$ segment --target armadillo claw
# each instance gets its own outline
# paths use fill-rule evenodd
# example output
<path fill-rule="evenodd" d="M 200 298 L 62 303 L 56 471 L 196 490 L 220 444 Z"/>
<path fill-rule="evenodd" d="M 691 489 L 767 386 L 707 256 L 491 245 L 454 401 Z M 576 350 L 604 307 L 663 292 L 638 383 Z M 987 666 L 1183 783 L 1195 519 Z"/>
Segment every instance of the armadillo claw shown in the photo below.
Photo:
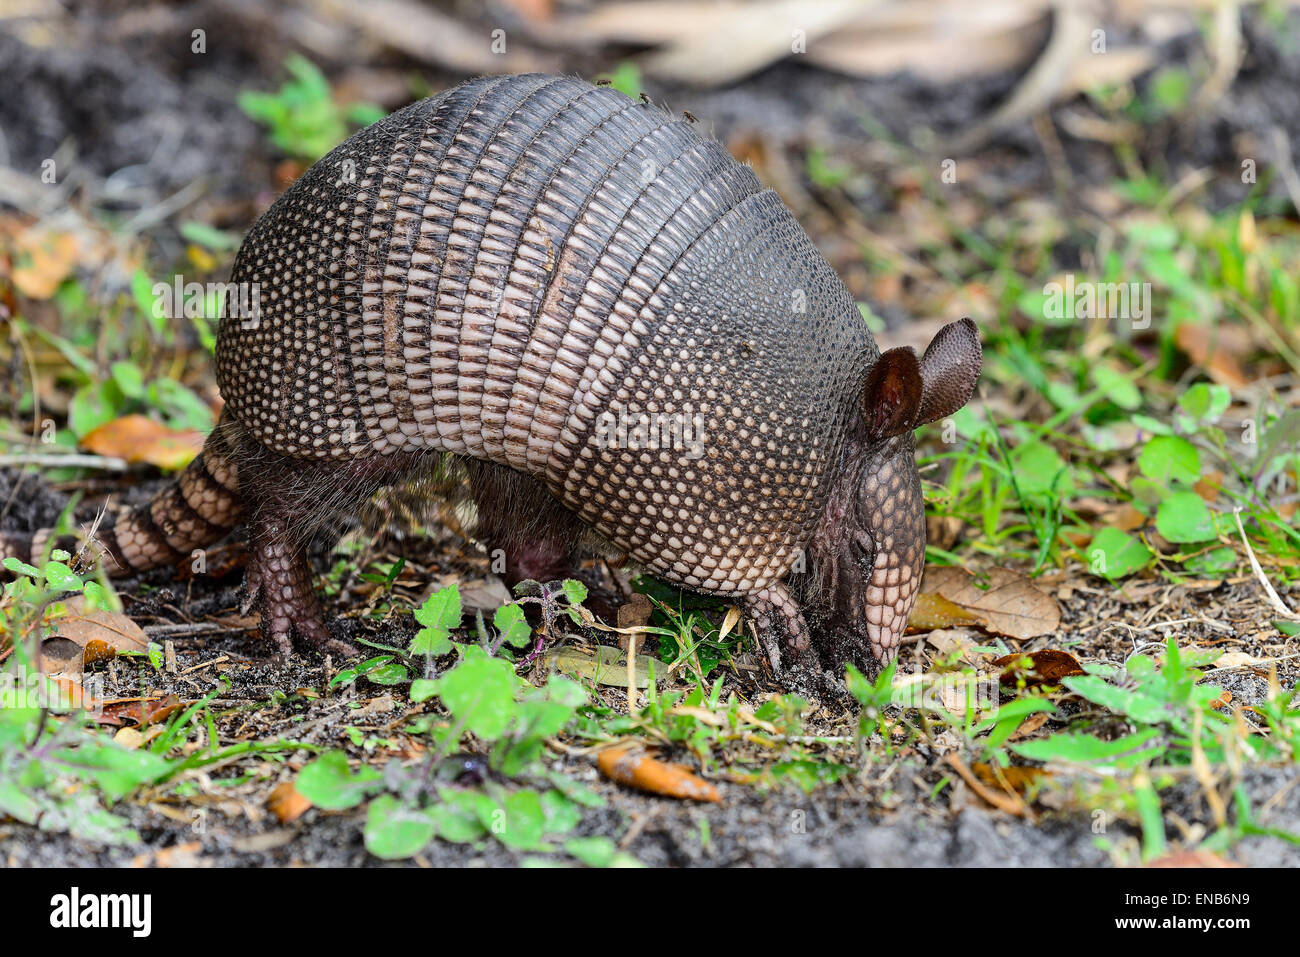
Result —
<path fill-rule="evenodd" d="M 782 674 L 782 650 L 788 650 L 797 656 L 807 651 L 811 643 L 809 630 L 798 606 L 784 582 L 778 581 L 748 596 L 746 602 L 747 610 L 753 619 L 759 640 L 767 656 L 774 674 Z"/>

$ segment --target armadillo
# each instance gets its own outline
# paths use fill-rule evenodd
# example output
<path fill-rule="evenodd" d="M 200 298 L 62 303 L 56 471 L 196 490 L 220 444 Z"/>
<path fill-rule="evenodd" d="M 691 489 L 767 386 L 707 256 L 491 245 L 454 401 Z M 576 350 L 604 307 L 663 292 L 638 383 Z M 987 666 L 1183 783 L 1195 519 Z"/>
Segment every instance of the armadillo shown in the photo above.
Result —
<path fill-rule="evenodd" d="M 479 77 L 401 110 L 351 137 L 305 172 L 255 223 L 237 254 L 231 281 L 252 292 L 250 310 L 227 305 L 216 343 L 216 374 L 226 405 L 200 456 L 166 490 L 97 531 L 110 574 L 126 574 L 181 561 L 244 522 L 250 532 L 246 595 L 260 604 L 264 633 L 278 653 L 291 653 L 294 637 L 322 651 L 353 652 L 327 630 L 304 545 L 319 516 L 352 508 L 380 488 L 427 473 L 449 453 L 466 462 L 482 543 L 505 554 L 505 581 L 553 580 L 571 573 L 576 542 L 590 532 L 668 582 L 743 605 L 775 670 L 807 654 L 876 671 L 893 656 L 918 591 L 925 546 L 924 508 L 915 459 L 914 428 L 952 414 L 969 400 L 981 368 L 977 326 L 967 317 L 943 327 L 920 357 L 909 347 L 879 352 L 853 297 L 777 195 L 720 144 L 651 103 L 567 76 Z M 50 539 L 44 532 L 0 545 L 12 555 L 37 553 Z"/>

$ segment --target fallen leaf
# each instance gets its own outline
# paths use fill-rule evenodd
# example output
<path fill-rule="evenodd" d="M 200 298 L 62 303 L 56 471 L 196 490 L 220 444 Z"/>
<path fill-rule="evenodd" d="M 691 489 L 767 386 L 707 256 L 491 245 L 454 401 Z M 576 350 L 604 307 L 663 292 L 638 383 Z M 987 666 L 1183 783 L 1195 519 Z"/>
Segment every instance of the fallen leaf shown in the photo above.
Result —
<path fill-rule="evenodd" d="M 1004 791 L 1009 789 L 1023 796 L 1031 785 L 1052 773 L 1042 768 L 1022 766 L 995 767 L 986 763 L 974 763 L 970 768 L 982 782 L 992 787 L 1000 788 Z"/>
<path fill-rule="evenodd" d="M 459 587 L 463 609 L 468 611 L 481 610 L 485 612 L 492 612 L 504 605 L 511 603 L 514 599 L 509 590 L 499 579 L 493 577 L 474 583 L 464 584 Z"/>
<path fill-rule="evenodd" d="M 40 668 L 43 673 L 50 675 L 77 675 L 83 670 L 83 659 L 84 650 L 81 645 L 71 639 L 56 634 L 42 639 L 40 647 Z"/>
<path fill-rule="evenodd" d="M 1065 677 L 1084 675 L 1084 671 L 1077 659 L 1069 653 L 1057 650 L 1045 649 L 1039 651 L 1006 655 L 995 659 L 991 664 L 1004 669 L 1000 679 L 1002 684 L 1016 686 L 1022 679 L 1027 687 L 1032 687 L 1044 684 L 1057 684 Z"/>
<path fill-rule="evenodd" d="M 827 0 L 811 5 L 799 0 L 709 0 L 705 3 L 675 0 L 640 1 L 597 5 L 586 16 L 556 24 L 592 38 L 648 45 L 665 44 L 642 60 L 645 70 L 651 74 L 696 85 L 713 85 L 731 82 L 791 55 L 792 28 L 798 27 L 809 46 L 840 29 L 861 12 L 861 0 Z"/>
<path fill-rule="evenodd" d="M 953 516 L 938 516 L 932 515 L 927 517 L 927 543 L 940 549 L 949 550 L 957 541 L 965 524 L 960 518 Z M 874 296 L 880 301 L 890 301 L 899 297 L 895 296 Z"/>
<path fill-rule="evenodd" d="M 922 597 L 927 594 L 938 595 L 976 617 L 987 631 L 1012 638 L 1025 639 L 1053 633 L 1060 626 L 1060 609 L 1055 599 L 1041 590 L 1022 574 L 1006 568 L 992 568 L 983 576 L 975 576 L 961 568 L 950 566 L 930 566 L 925 570 L 922 582 Z"/>
<path fill-rule="evenodd" d="M 187 707 L 187 703 L 182 701 L 176 693 L 171 693 L 155 703 L 153 707 L 147 708 L 142 707 L 143 717 L 141 721 L 142 728 L 154 725 L 160 725 L 173 715 Z"/>
<path fill-rule="evenodd" d="M 953 629 L 936 629 L 929 632 L 926 637 L 926 641 L 930 644 L 942 655 L 951 655 L 959 652 L 963 654 L 975 644 L 973 631 L 963 628 Z"/>
<path fill-rule="evenodd" d="M 718 802 L 722 799 L 715 787 L 679 765 L 658 761 L 639 749 L 631 747 L 618 747 L 602 751 L 597 758 L 597 765 L 602 774 L 620 784 L 663 796 L 707 802 Z"/>
<path fill-rule="evenodd" d="M 1145 866 L 1149 868 L 1237 868 L 1243 866 L 1227 860 L 1211 852 L 1202 850 L 1181 850 L 1166 855 L 1148 862 Z"/>
<path fill-rule="evenodd" d="M 368 700 L 359 708 L 349 713 L 354 717 L 358 717 L 390 713 L 396 706 L 394 698 L 389 693 Z"/>
<path fill-rule="evenodd" d="M 908 630 L 923 631 L 948 628 L 955 625 L 983 624 L 985 619 L 958 605 L 937 593 L 923 591 L 918 597 L 907 624 Z"/>
<path fill-rule="evenodd" d="M 10 276 L 14 286 L 25 296 L 35 299 L 47 299 L 53 296 L 59 286 L 72 272 L 77 259 L 78 243 L 74 235 L 46 230 L 28 230 L 18 237 L 13 245 L 14 263 Z"/>
<path fill-rule="evenodd" d="M 839 31 L 820 41 L 809 50 L 809 57 L 819 66 L 858 76 L 880 76 L 905 72 L 939 83 L 952 83 L 966 78 L 1000 73 L 1021 68 L 1042 44 L 1042 34 L 1025 23 L 997 30 L 976 22 L 936 29 L 928 24 L 908 32 L 865 29 Z M 1014 6 L 1025 8 L 1025 20 L 1029 21 L 1045 12 L 1020 0 Z"/>
<path fill-rule="evenodd" d="M 1249 380 L 1240 363 L 1240 359 L 1251 351 L 1252 345 L 1246 331 L 1221 323 L 1211 325 L 1184 321 L 1178 325 L 1175 332 L 1175 343 L 1197 365 L 1202 366 L 1217 383 L 1231 387 L 1244 387 Z"/>
<path fill-rule="evenodd" d="M 551 670 L 562 672 L 582 680 L 589 680 L 603 685 L 627 687 L 627 667 L 625 657 L 617 648 L 602 645 L 596 647 L 594 652 L 581 647 L 565 647 L 546 654 L 544 658 Z M 635 688 L 642 689 L 648 688 L 650 670 L 656 663 L 650 656 L 637 655 L 635 659 Z"/>
<path fill-rule="evenodd" d="M 58 637 L 72 642 L 81 649 L 84 663 L 92 663 L 127 651 L 146 652 L 149 642 L 144 630 L 126 615 L 105 610 L 84 611 L 84 599 L 79 595 L 67 601 L 68 615 L 53 621 L 54 634 L 51 638 Z"/>
<path fill-rule="evenodd" d="M 123 747 L 134 750 L 139 748 L 144 742 L 144 736 L 138 728 L 126 727 L 120 729 L 114 734 L 113 739 L 115 743 Z"/>
<path fill-rule="evenodd" d="M 948 753 L 944 759 L 971 789 L 989 804 L 1007 813 L 1024 817 L 1028 812 L 1028 808 L 1016 793 L 997 788 L 992 788 L 985 785 L 973 771 L 954 753 Z"/>
<path fill-rule="evenodd" d="M 1022 740 L 1041 728 L 1051 717 L 1050 712 L 1040 711 L 1032 714 L 1026 719 L 1008 739 L 1010 741 Z"/>
<path fill-rule="evenodd" d="M 644 628 L 649 622 L 653 611 L 653 607 L 650 601 L 645 595 L 635 592 L 627 602 L 619 606 L 617 613 L 617 628 L 622 629 Z M 619 648 L 625 652 L 634 638 L 639 641 L 640 636 L 633 634 L 619 634 L 618 639 Z"/>
<path fill-rule="evenodd" d="M 972 708 L 980 715 L 996 704 L 996 696 L 989 693 L 988 675 L 981 672 L 909 672 L 896 675 L 892 685 L 891 703 L 904 707 L 932 710 L 941 709 L 955 715 L 962 715 Z"/>
<path fill-rule="evenodd" d="M 1217 669 L 1243 667 L 1249 667 L 1258 664 L 1259 659 L 1254 656 L 1242 651 L 1228 651 L 1214 661 L 1213 667 Z"/>
<path fill-rule="evenodd" d="M 115 419 L 97 427 L 82 437 L 80 444 L 85 448 L 100 455 L 121 458 L 131 463 L 145 462 L 168 470 L 177 470 L 189 464 L 202 448 L 206 437 L 198 430 L 175 430 L 144 415 L 132 414 Z"/>
<path fill-rule="evenodd" d="M 268 798 L 267 804 L 269 809 L 283 823 L 288 823 L 295 820 L 313 806 L 309 800 L 296 790 L 293 781 L 284 781 L 273 789 Z"/>
<path fill-rule="evenodd" d="M 617 627 L 622 628 L 629 628 L 645 626 L 649 621 L 654 608 L 649 599 L 641 593 L 634 593 L 628 600 L 618 608 L 617 617 Z"/>
<path fill-rule="evenodd" d="M 154 865 L 160 868 L 177 867 L 192 868 L 196 866 L 202 850 L 202 842 L 194 841 L 158 850 L 154 856 Z"/>

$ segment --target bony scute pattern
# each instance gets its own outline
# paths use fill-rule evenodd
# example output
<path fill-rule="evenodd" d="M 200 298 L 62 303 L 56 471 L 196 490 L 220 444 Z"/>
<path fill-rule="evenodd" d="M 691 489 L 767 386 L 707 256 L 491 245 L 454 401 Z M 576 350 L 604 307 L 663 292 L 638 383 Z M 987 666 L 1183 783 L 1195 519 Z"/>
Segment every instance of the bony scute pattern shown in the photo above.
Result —
<path fill-rule="evenodd" d="M 102 537 L 119 571 L 175 562 L 244 519 L 250 527 L 248 599 L 260 601 L 264 631 L 280 652 L 289 652 L 293 633 L 323 651 L 347 651 L 325 628 L 304 549 L 312 527 L 331 512 L 353 507 L 380 487 L 427 473 L 445 452 L 466 460 L 482 541 L 506 555 L 506 582 L 570 575 L 579 539 L 592 533 L 674 583 L 744 602 L 774 670 L 811 656 L 835 667 L 850 659 L 872 671 L 893 653 L 915 597 L 924 551 L 924 521 L 910 431 L 965 404 L 980 370 L 979 338 L 969 319 L 945 327 L 922 358 L 907 349 L 880 354 L 848 291 L 775 193 L 717 143 L 652 104 L 568 76 L 479 77 L 400 111 L 349 139 L 308 170 L 254 225 L 237 255 L 232 280 L 261 290 L 253 318 L 228 312 L 220 325 L 215 362 L 226 409 L 203 454 L 171 490 L 120 517 Z M 811 564 L 796 602 L 786 576 L 805 553 Z"/>

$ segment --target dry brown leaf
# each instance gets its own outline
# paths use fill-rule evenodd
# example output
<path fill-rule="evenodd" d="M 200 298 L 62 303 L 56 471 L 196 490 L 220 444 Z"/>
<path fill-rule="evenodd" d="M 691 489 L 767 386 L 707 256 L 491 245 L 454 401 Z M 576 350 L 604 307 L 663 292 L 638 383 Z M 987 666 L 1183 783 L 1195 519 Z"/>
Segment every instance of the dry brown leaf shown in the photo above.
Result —
<path fill-rule="evenodd" d="M 925 631 L 963 625 L 980 624 L 984 623 L 984 618 L 958 605 L 939 594 L 931 592 L 922 592 L 918 597 L 914 608 L 908 620 L 908 630 Z"/>
<path fill-rule="evenodd" d="M 477 582 L 466 583 L 460 586 L 462 607 L 468 611 L 479 610 L 490 612 L 514 600 L 508 588 L 495 576 Z"/>
<path fill-rule="evenodd" d="M 428 5 L 407 0 L 369 0 L 365 3 L 354 3 L 343 0 L 317 0 L 316 9 L 333 21 L 345 23 L 362 38 L 388 46 L 422 62 L 436 64 L 458 73 L 482 74 L 540 72 L 557 72 L 555 57 L 528 48 L 515 37 L 507 36 L 504 49 L 499 52 L 493 50 L 493 38 Z"/>
<path fill-rule="evenodd" d="M 627 664 L 625 655 L 616 648 L 600 645 L 591 650 L 575 646 L 565 647 L 546 653 L 543 659 L 551 671 L 559 671 L 582 680 L 590 680 L 603 685 L 627 687 Z M 642 690 L 648 687 L 651 667 L 662 667 L 654 659 L 646 655 L 636 655 L 634 659 L 635 667 L 635 687 Z"/>
<path fill-rule="evenodd" d="M 1212 504 L 1216 501 L 1221 491 L 1224 477 L 1223 472 L 1216 470 L 1207 470 L 1193 486 L 1193 491 L 1207 503 Z"/>
<path fill-rule="evenodd" d="M 979 778 L 955 753 L 948 753 L 944 759 L 973 791 L 991 805 L 1007 813 L 1019 816 L 1027 816 L 1028 808 L 1018 795 L 1013 792 L 1005 791 L 999 787 L 995 788 L 986 786 Z"/>
<path fill-rule="evenodd" d="M 980 619 L 980 624 L 991 633 L 1022 639 L 1054 633 L 1060 624 L 1060 608 L 1055 599 L 1041 590 L 1022 574 L 1006 568 L 992 568 L 983 576 L 975 576 L 963 569 L 952 566 L 932 566 L 926 568 L 921 585 L 923 595 L 936 594 Z"/>
<path fill-rule="evenodd" d="M 100 455 L 122 458 L 131 463 L 142 462 L 170 470 L 177 470 L 189 464 L 202 448 L 205 438 L 202 432 L 194 430 L 175 430 L 143 415 L 131 414 L 105 423 L 83 436 L 80 442 L 81 446 Z"/>
<path fill-rule="evenodd" d="M 719 802 L 721 798 L 715 787 L 679 765 L 658 761 L 642 751 L 631 747 L 607 749 L 598 755 L 597 764 L 600 771 L 608 778 L 618 783 L 662 796 L 708 802 Z"/>
<path fill-rule="evenodd" d="M 1075 502 L 1075 510 L 1082 515 L 1089 515 L 1096 519 L 1095 525 L 1113 526 L 1122 531 L 1128 532 L 1144 526 L 1148 521 L 1148 517 L 1129 503 L 1119 503 L 1107 502 L 1098 498 L 1081 498 Z M 1092 533 L 1088 532 L 1089 541 Z M 1122 481 L 1127 484 L 1128 478 Z"/>
<path fill-rule="evenodd" d="M 1214 661 L 1213 668 L 1218 669 L 1255 666 L 1261 660 L 1246 652 L 1240 651 L 1228 651 Z"/>
<path fill-rule="evenodd" d="M 74 235 L 46 230 L 28 230 L 16 238 L 13 247 L 13 266 L 10 277 L 15 287 L 25 296 L 35 299 L 47 299 L 53 296 L 59 286 L 72 272 L 77 261 L 78 241 Z"/>
<path fill-rule="evenodd" d="M 1042 768 L 1023 766 L 995 767 L 985 763 L 974 763 L 970 768 L 984 784 L 1004 790 L 1011 790 L 1023 796 L 1032 784 L 1052 773 Z"/>
<path fill-rule="evenodd" d="M 294 821 L 314 805 L 297 790 L 293 781 L 284 781 L 275 787 L 268 797 L 267 804 L 269 810 L 283 823 L 288 823 Z"/>
<path fill-rule="evenodd" d="M 82 650 L 84 662 L 92 662 L 124 652 L 145 652 L 148 646 L 148 638 L 142 628 L 126 615 L 105 610 L 85 611 L 82 596 L 77 596 L 67 601 L 68 615 L 55 621 L 53 626 L 57 636 L 73 642 Z"/>
<path fill-rule="evenodd" d="M 975 644 L 974 632 L 966 628 L 939 629 L 931 630 L 926 636 L 926 641 L 930 644 L 942 655 L 950 655 L 956 653 L 963 654 Z"/>
<path fill-rule="evenodd" d="M 1078 660 L 1069 653 L 1051 649 L 1045 649 L 1039 651 L 1006 655 L 995 659 L 991 664 L 1004 669 L 1000 679 L 1001 684 L 1015 686 L 1022 678 L 1028 688 L 1044 684 L 1058 684 L 1062 678 L 1085 674 Z"/>
<path fill-rule="evenodd" d="M 137 751 L 144 742 L 144 737 L 139 729 L 131 727 L 123 727 L 113 735 L 113 739 L 115 743 L 125 748 Z"/>
<path fill-rule="evenodd" d="M 196 866 L 202 852 L 202 842 L 194 841 L 158 850 L 153 856 L 153 865 L 160 868 L 177 867 L 192 868 Z"/>
<path fill-rule="evenodd" d="M 1052 717 L 1048 712 L 1040 711 L 1032 714 L 1024 721 L 1008 739 L 1010 741 L 1016 741 L 1025 739 L 1041 728 Z"/>
<path fill-rule="evenodd" d="M 850 29 L 839 31 L 809 46 L 808 56 L 816 65 L 858 76 L 883 76 L 903 72 L 941 83 L 984 75 L 997 74 L 1023 66 L 1042 45 L 1044 31 L 1037 22 L 1046 11 L 1046 4 L 1022 0 L 1015 3 L 993 4 L 946 3 L 948 9 L 935 14 L 944 16 L 944 29 L 935 29 L 935 23 L 892 24 L 860 21 Z M 916 4 L 896 4 L 881 11 L 906 13 Z"/>
<path fill-rule="evenodd" d="M 146 746 L 166 731 L 163 726 L 159 725 L 149 728 L 123 727 L 113 734 L 113 739 L 116 744 L 129 749 L 137 750 Z"/>
<path fill-rule="evenodd" d="M 653 75 L 697 85 L 716 85 L 737 80 L 791 54 L 797 30 L 811 49 L 819 40 L 862 14 L 864 0 L 822 0 L 814 5 L 801 0 L 710 0 L 706 2 L 650 2 L 604 4 L 570 25 L 587 36 L 641 43 L 667 43 L 663 48 L 647 56 L 642 65 Z"/>
<path fill-rule="evenodd" d="M 48 636 L 41 641 L 39 652 L 41 671 L 48 675 L 76 675 L 82 673 L 84 648 L 76 642 L 56 634 Z"/>
<path fill-rule="evenodd" d="M 648 597 L 640 593 L 634 593 L 626 602 L 619 606 L 617 613 L 617 628 L 626 629 L 646 626 L 649 622 L 653 611 L 653 606 Z"/>
<path fill-rule="evenodd" d="M 1210 325 L 1190 322 L 1183 322 L 1176 327 L 1175 338 L 1176 345 L 1196 364 L 1204 368 L 1217 383 L 1231 387 L 1243 387 L 1249 380 L 1239 361 L 1252 350 L 1248 332 L 1225 324 Z"/>
<path fill-rule="evenodd" d="M 158 725 L 165 723 L 168 718 L 187 707 L 187 703 L 181 700 L 177 694 L 172 693 L 155 702 L 142 702 L 139 713 L 143 714 L 141 726 Z M 151 703 L 152 707 L 145 707 Z"/>
<path fill-rule="evenodd" d="M 927 543 L 938 548 L 948 550 L 956 543 L 966 523 L 956 516 L 938 516 L 932 515 L 927 517 Z M 890 301 L 892 297 L 879 300 Z"/>
<path fill-rule="evenodd" d="M 547 21 L 553 18 L 555 10 L 555 0 L 504 0 L 505 4 L 514 9 L 529 21 Z"/>
<path fill-rule="evenodd" d="M 1242 865 L 1227 860 L 1211 852 L 1202 850 L 1180 850 L 1148 862 L 1145 866 L 1151 868 L 1238 868 Z"/>

